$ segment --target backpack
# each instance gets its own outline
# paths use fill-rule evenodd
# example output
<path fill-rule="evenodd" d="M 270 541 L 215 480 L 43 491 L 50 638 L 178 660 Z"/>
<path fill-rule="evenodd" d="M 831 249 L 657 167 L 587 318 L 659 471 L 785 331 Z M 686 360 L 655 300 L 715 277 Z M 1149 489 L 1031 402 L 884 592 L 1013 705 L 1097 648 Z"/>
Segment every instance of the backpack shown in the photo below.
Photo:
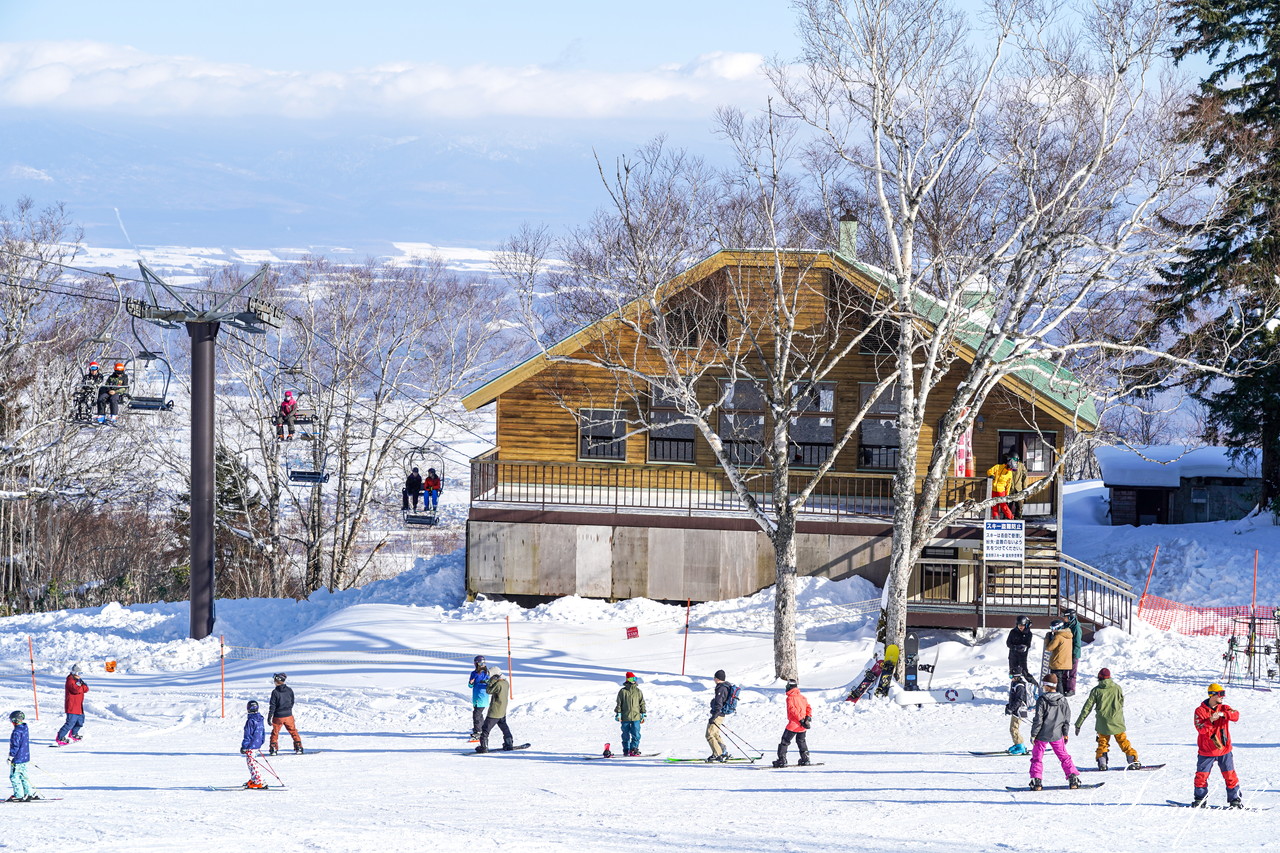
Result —
<path fill-rule="evenodd" d="M 740 687 L 729 684 L 729 695 L 723 705 L 721 712 L 724 715 L 729 715 L 735 712 L 738 701 L 740 691 Z"/>

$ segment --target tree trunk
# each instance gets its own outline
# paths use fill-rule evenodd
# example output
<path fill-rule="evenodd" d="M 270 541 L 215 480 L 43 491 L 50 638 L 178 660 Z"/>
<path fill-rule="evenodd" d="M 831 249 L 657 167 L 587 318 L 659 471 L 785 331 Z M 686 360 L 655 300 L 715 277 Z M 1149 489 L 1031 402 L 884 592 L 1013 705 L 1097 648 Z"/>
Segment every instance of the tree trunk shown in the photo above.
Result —
<path fill-rule="evenodd" d="M 796 641 L 796 591 L 797 557 L 794 516 L 787 506 L 779 515 L 777 528 L 772 539 L 775 549 L 776 575 L 774 637 L 775 674 L 778 679 L 792 679 L 798 676 Z"/>

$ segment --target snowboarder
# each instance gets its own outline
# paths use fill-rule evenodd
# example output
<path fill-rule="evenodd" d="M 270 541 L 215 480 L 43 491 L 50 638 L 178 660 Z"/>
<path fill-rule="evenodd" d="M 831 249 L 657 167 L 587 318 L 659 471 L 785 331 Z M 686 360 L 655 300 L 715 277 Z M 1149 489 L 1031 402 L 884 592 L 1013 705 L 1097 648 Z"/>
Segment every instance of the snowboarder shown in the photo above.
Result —
<path fill-rule="evenodd" d="M 107 423 L 107 410 L 110 409 L 110 422 L 115 423 L 118 418 L 120 402 L 127 393 L 128 379 L 123 362 L 116 362 L 112 374 L 106 377 L 103 383 L 99 388 L 96 402 L 97 418 L 98 423 Z"/>
<path fill-rule="evenodd" d="M 1029 616 L 1022 615 L 1017 618 L 1015 627 L 1011 629 L 1005 642 L 1009 650 L 1009 675 L 1021 674 L 1025 679 L 1033 684 L 1038 684 L 1028 669 L 1027 658 L 1032 641 L 1032 623 Z"/>
<path fill-rule="evenodd" d="M 1021 722 L 1027 719 L 1029 700 L 1025 681 L 1022 674 L 1014 672 L 1009 675 L 1011 680 L 1009 692 L 1009 697 L 1004 713 L 1010 717 L 1009 731 L 1013 741 L 1012 745 L 1007 751 L 1012 755 L 1026 755 L 1029 751 L 1021 735 Z"/>
<path fill-rule="evenodd" d="M 1046 642 L 1046 650 L 1050 656 L 1049 668 L 1052 674 L 1056 675 L 1060 686 L 1064 685 L 1072 667 L 1072 636 L 1064 621 L 1056 618 L 1050 625 L 1051 636 Z"/>
<path fill-rule="evenodd" d="M 8 716 L 13 726 L 9 743 L 10 782 L 14 793 L 8 799 L 13 802 L 29 802 L 41 799 L 29 782 L 27 776 L 27 765 L 30 761 L 29 734 L 24 712 L 18 710 L 13 712 Z"/>
<path fill-rule="evenodd" d="M 730 699 L 731 687 L 727 682 L 724 670 L 717 670 L 714 675 L 714 690 L 710 705 L 710 717 L 706 731 L 706 739 L 711 748 L 711 754 L 705 761 L 710 762 L 724 762 L 728 760 L 729 754 L 725 749 L 722 737 L 721 726 L 724 721 L 726 704 Z"/>
<path fill-rule="evenodd" d="M 510 693 L 510 683 L 504 678 L 500 667 L 494 666 L 489 669 L 489 681 L 487 692 L 490 698 L 487 715 L 480 732 L 480 743 L 474 750 L 478 753 L 488 753 L 488 737 L 493 727 L 497 726 L 503 734 L 503 751 L 510 751 L 514 749 L 513 737 L 506 721 L 507 709 Z"/>
<path fill-rule="evenodd" d="M 438 502 L 439 496 L 442 491 L 442 483 L 441 479 L 434 468 L 428 468 L 427 474 L 423 481 L 424 497 L 424 509 L 429 512 L 435 513 L 438 508 Z"/>
<path fill-rule="evenodd" d="M 423 486 L 423 479 L 415 465 L 407 476 L 402 494 L 402 511 L 410 511 L 410 501 L 413 509 L 416 513 Z"/>
<path fill-rule="evenodd" d="M 240 751 L 245 757 L 250 774 L 250 779 L 244 786 L 250 789 L 263 789 L 268 788 L 261 779 L 254 756 L 255 751 L 261 748 L 265 739 L 265 728 L 263 718 L 259 711 L 259 705 L 257 701 L 251 700 L 246 703 L 247 714 Z"/>
<path fill-rule="evenodd" d="M 800 754 L 798 766 L 806 766 L 810 764 L 806 735 L 807 730 L 811 727 L 812 713 L 809 702 L 799 691 L 796 679 L 789 679 L 786 684 L 786 705 L 788 722 L 777 750 L 778 758 L 772 764 L 775 768 L 787 767 L 787 751 L 792 740 L 796 741 Z"/>
<path fill-rule="evenodd" d="M 1083 724 L 1096 705 L 1097 711 L 1095 726 L 1097 738 L 1096 762 L 1100 771 L 1108 770 L 1109 740 L 1112 736 L 1127 758 L 1129 769 L 1139 769 L 1141 765 L 1136 752 L 1127 738 L 1124 714 L 1124 697 L 1120 686 L 1112 679 L 1110 670 L 1104 667 L 1097 673 L 1098 683 L 1090 692 L 1075 723 L 1075 732 L 1079 736 Z"/>
<path fill-rule="evenodd" d="M 1057 692 L 1059 678 L 1054 673 L 1044 679 L 1031 727 L 1031 736 L 1033 741 L 1029 788 L 1033 791 L 1042 789 L 1043 758 L 1046 748 L 1051 748 L 1059 760 L 1070 788 L 1080 788 L 1081 780 L 1066 746 L 1071 725 L 1070 710 L 1066 697 Z"/>
<path fill-rule="evenodd" d="M 72 666 L 64 685 L 64 707 L 66 719 L 63 725 L 58 731 L 55 739 L 58 746 L 64 746 L 73 741 L 81 741 L 80 732 L 84 723 L 84 714 L 83 710 L 84 694 L 89 691 L 88 685 L 80 678 L 84 668 L 78 663 Z"/>
<path fill-rule="evenodd" d="M 988 469 L 987 474 L 993 481 L 991 494 L 993 498 L 1003 498 L 1009 494 L 1014 472 L 1007 463 L 1000 463 Z M 992 506 L 991 513 L 992 519 L 1004 518 L 1012 520 L 1014 516 L 1007 502 L 1001 501 Z M 1009 461 L 1012 462 L 1015 457 L 1011 457 Z"/>
<path fill-rule="evenodd" d="M 280 729 L 284 727 L 292 738 L 295 755 L 304 753 L 301 737 L 296 727 L 293 715 L 294 693 L 290 687 L 285 684 L 287 673 L 277 673 L 273 675 L 274 688 L 270 698 L 267 722 L 272 726 L 269 748 L 269 755 L 277 755 Z"/>
<path fill-rule="evenodd" d="M 633 672 L 628 671 L 625 675 L 623 686 L 618 692 L 615 707 L 615 720 L 621 722 L 621 737 L 625 756 L 640 756 L 639 744 L 641 737 L 641 726 L 647 715 L 646 703 Z"/>
<path fill-rule="evenodd" d="M 487 690 L 489 682 L 489 671 L 486 665 L 484 656 L 478 654 L 474 659 L 474 671 L 470 674 L 468 683 L 472 692 L 472 727 L 471 740 L 478 741 L 486 715 L 486 711 L 490 703 L 490 697 Z"/>
<path fill-rule="evenodd" d="M 1082 651 L 1082 630 L 1075 610 L 1067 610 L 1062 613 L 1067 628 L 1070 632 L 1072 639 L 1072 662 L 1064 692 L 1065 696 L 1074 696 L 1076 689 L 1078 666 Z"/>
<path fill-rule="evenodd" d="M 1229 723 L 1239 721 L 1239 712 L 1224 703 L 1225 689 L 1219 684 L 1215 683 L 1208 686 L 1208 698 L 1197 707 L 1193 718 L 1198 735 L 1198 754 L 1194 784 L 1194 795 L 1193 806 L 1204 807 L 1208 793 L 1208 781 L 1214 763 L 1218 765 L 1227 789 L 1228 805 L 1232 808 L 1244 808 L 1238 777 L 1235 771 Z"/>
<path fill-rule="evenodd" d="M 292 391 L 285 391 L 283 401 L 279 404 L 275 423 L 277 430 L 277 437 L 278 441 L 293 440 L 295 436 L 295 419 L 297 403 Z M 287 425 L 287 439 L 285 432 Z"/>

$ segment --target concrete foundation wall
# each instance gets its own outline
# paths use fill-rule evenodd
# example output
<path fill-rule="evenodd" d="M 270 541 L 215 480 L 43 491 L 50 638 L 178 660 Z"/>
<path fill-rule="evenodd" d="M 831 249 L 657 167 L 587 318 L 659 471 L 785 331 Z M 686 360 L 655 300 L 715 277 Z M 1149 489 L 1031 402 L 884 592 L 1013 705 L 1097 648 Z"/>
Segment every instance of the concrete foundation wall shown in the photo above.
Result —
<path fill-rule="evenodd" d="M 639 597 L 664 600 L 723 600 L 751 594 L 775 582 L 775 560 L 769 540 L 759 531 L 636 527 L 578 524 L 553 524 L 473 520 L 468 522 L 467 553 L 467 588 L 470 593 L 553 596 L 570 595 L 616 599 Z M 890 544 L 888 537 L 802 533 L 797 535 L 798 570 L 801 575 L 841 579 L 857 575 L 882 585 L 887 575 Z"/>

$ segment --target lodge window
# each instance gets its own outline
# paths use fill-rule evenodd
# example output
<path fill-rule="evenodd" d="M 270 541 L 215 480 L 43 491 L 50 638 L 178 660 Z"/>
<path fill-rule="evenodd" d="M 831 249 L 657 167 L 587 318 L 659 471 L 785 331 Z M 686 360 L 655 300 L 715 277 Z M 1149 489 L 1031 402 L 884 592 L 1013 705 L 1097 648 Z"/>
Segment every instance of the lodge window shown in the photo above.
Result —
<path fill-rule="evenodd" d="M 667 339 L 672 347 L 697 349 L 709 343 L 724 346 L 727 341 L 727 317 L 723 287 L 714 281 L 705 281 L 680 291 L 667 300 L 663 307 L 663 320 L 666 327 Z"/>
<path fill-rule="evenodd" d="M 719 434 L 730 464 L 747 467 L 761 465 L 763 449 L 765 398 L 757 382 L 750 380 L 722 380 L 720 385 L 722 401 L 721 413 L 719 419 Z"/>
<path fill-rule="evenodd" d="M 866 413 L 859 429 L 859 468 L 874 470 L 895 470 L 898 464 L 900 445 L 897 420 L 900 406 L 900 400 L 897 386 L 891 386 L 872 401 L 876 385 L 872 383 L 860 383 L 860 397 L 862 408 Z"/>
<path fill-rule="evenodd" d="M 796 414 L 791 417 L 790 444 L 791 464 L 796 467 L 815 468 L 825 463 L 833 450 L 834 440 L 835 383 L 819 382 L 815 383 L 797 383 L 794 389 L 796 402 L 794 410 Z"/>
<path fill-rule="evenodd" d="M 679 463 L 694 463 L 696 428 L 692 423 L 679 423 L 684 417 L 672 401 L 656 394 L 652 397 L 649 411 L 648 458 L 650 462 Z"/>
<path fill-rule="evenodd" d="M 1008 431 L 1002 430 L 999 434 L 999 462 L 1004 462 L 1013 454 L 1019 455 L 1028 474 L 1047 474 L 1053 466 L 1055 433 L 1048 432 L 1042 433 L 1031 431 Z"/>
<path fill-rule="evenodd" d="M 626 455 L 626 442 L 624 437 L 626 432 L 625 414 L 622 410 L 610 409 L 581 409 L 579 413 L 579 459 L 586 460 L 625 461 Z"/>

